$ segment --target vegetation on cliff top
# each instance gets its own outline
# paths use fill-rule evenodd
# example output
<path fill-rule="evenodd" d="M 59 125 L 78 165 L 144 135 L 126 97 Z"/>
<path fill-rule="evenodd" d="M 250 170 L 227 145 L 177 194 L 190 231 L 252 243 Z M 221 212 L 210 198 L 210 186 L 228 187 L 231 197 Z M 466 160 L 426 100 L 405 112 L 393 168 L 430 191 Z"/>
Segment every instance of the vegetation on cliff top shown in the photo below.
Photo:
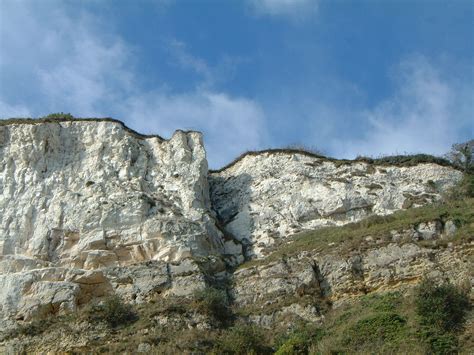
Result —
<path fill-rule="evenodd" d="M 126 126 L 124 122 L 113 118 L 103 117 L 105 118 L 79 118 L 75 117 L 68 113 L 55 113 L 43 117 L 37 118 L 20 118 L 0 119 L 0 127 L 5 126 L 18 124 L 29 125 L 36 125 L 46 123 L 83 122 L 110 122 L 118 124 L 126 131 L 136 138 L 140 139 L 153 138 L 158 138 L 161 140 L 166 140 L 160 136 L 155 134 L 151 135 L 142 134 Z"/>
<path fill-rule="evenodd" d="M 318 152 L 307 150 L 300 148 L 280 148 L 278 149 L 269 149 L 257 151 L 249 151 L 245 152 L 223 167 L 219 169 L 210 171 L 214 173 L 218 173 L 226 170 L 235 165 L 246 157 L 249 156 L 256 156 L 264 154 L 298 154 L 320 159 L 324 161 L 332 162 L 337 165 L 343 165 L 357 163 L 357 162 L 380 166 L 388 166 L 409 167 L 424 163 L 431 163 L 443 166 L 449 166 L 459 170 L 461 168 L 449 160 L 448 159 L 427 154 L 411 154 L 403 155 L 385 156 L 377 158 L 363 157 L 358 157 L 354 160 L 346 159 L 338 159 L 322 155 Z"/>

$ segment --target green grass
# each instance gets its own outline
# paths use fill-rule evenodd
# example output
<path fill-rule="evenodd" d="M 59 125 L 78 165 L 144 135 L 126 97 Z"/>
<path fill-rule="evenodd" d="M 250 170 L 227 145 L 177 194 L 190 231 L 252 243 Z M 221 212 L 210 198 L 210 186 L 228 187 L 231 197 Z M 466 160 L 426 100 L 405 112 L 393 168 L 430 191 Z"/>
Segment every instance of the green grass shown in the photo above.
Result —
<path fill-rule="evenodd" d="M 418 344 L 415 314 L 412 298 L 397 292 L 392 293 L 378 294 L 361 297 L 360 300 L 343 306 L 328 315 L 324 329 L 324 334 L 318 342 L 314 344 L 312 348 L 315 353 L 328 354 L 340 353 L 347 354 L 359 353 L 370 354 L 405 353 L 408 349 L 411 354 L 424 353 L 424 346 Z"/>
<path fill-rule="evenodd" d="M 398 292 L 379 293 L 363 296 L 328 312 L 323 327 L 318 327 L 309 323 L 298 326 L 289 331 L 284 335 L 274 340 L 274 347 L 278 355 L 313 354 L 441 354 L 469 353 L 469 344 L 459 344 L 460 332 L 439 333 L 433 332 L 427 337 L 424 333 L 425 326 L 420 316 L 417 304 L 420 299 L 420 293 L 412 290 L 404 293 Z M 430 310 L 435 313 L 441 311 L 444 306 L 435 302 Z M 453 288 L 448 294 L 457 294 L 460 289 Z M 463 303 L 462 308 L 467 309 Z M 442 294 L 447 295 L 443 290 Z"/>
<path fill-rule="evenodd" d="M 134 307 L 138 316 L 135 322 L 119 322 L 121 326 L 111 327 L 102 322 L 91 321 L 87 312 L 57 317 L 24 325 L 11 334 L 10 339 L 19 337 L 27 352 L 39 352 L 58 348 L 57 339 L 66 332 L 74 337 L 90 339 L 85 343 L 79 344 L 71 352 L 100 353 L 136 352 L 140 343 L 148 343 L 152 348 L 152 353 L 165 354 L 174 353 L 227 354 L 276 354 L 280 355 L 311 354 L 432 354 L 468 353 L 470 347 L 469 342 L 459 340 L 465 318 L 456 317 L 457 332 L 438 332 L 426 327 L 422 316 L 435 314 L 437 319 L 447 319 L 443 302 L 438 302 L 439 295 L 444 299 L 459 295 L 457 290 L 451 288 L 437 292 L 435 287 L 420 292 L 412 289 L 406 292 L 375 293 L 356 298 L 335 308 L 326 310 L 324 325 L 301 321 L 295 322 L 288 328 L 277 322 L 269 329 L 245 324 L 238 321 L 226 327 L 212 322 L 212 315 L 207 319 L 213 326 L 209 328 L 189 328 L 189 317 L 197 311 L 193 300 L 178 297 L 166 299 L 160 298 Z M 419 311 L 417 303 L 421 298 L 427 300 L 429 311 Z M 163 325 L 156 319 L 160 316 L 169 316 L 171 321 Z M 79 324 L 90 323 L 85 327 Z M 42 342 L 49 336 L 49 341 Z"/>
<path fill-rule="evenodd" d="M 445 354 L 457 352 L 458 346 L 458 339 L 457 335 L 464 327 L 468 313 L 471 307 L 471 303 L 467 291 L 459 288 L 449 283 L 445 283 L 437 285 L 434 279 L 424 279 L 416 289 L 415 302 L 417 316 L 419 317 L 420 329 L 420 338 L 426 343 L 434 354 Z"/>
<path fill-rule="evenodd" d="M 474 239 L 474 197 L 462 200 L 438 203 L 422 207 L 399 211 L 387 216 L 373 216 L 359 222 L 339 227 L 327 227 L 312 231 L 303 232 L 293 236 L 284 244 L 278 246 L 276 250 L 270 254 L 264 259 L 252 260 L 240 265 L 238 269 L 265 264 L 279 259 L 297 254 L 302 251 L 316 250 L 320 252 L 337 249 L 338 253 L 347 253 L 355 249 L 360 250 L 368 246 L 364 241 L 364 237 L 371 236 L 380 241 L 379 246 L 391 242 L 390 231 L 395 230 L 399 231 L 411 227 L 416 224 L 436 220 L 453 220 L 458 228 L 455 235 L 449 241 L 455 243 Z"/>

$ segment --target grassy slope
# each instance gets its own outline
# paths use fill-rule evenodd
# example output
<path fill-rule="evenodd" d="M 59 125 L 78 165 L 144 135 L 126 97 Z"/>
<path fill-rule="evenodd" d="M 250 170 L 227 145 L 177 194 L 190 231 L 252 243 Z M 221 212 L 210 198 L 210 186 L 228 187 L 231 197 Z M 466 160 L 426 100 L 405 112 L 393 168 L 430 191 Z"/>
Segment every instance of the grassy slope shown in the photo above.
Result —
<path fill-rule="evenodd" d="M 34 327 L 25 328 L 23 334 L 36 335 L 24 350 L 28 352 L 50 350 L 59 351 L 57 340 L 59 335 L 65 332 L 80 343 L 79 339 L 84 339 L 85 333 L 89 333 L 87 344 L 75 347 L 74 352 L 107 353 L 135 352 L 141 343 L 150 344 L 152 353 L 163 354 L 179 353 L 220 354 L 368 354 L 429 354 L 430 345 L 420 335 L 422 329 L 416 311 L 414 293 L 391 292 L 383 294 L 367 295 L 327 313 L 324 325 L 320 327 L 310 323 L 296 323 L 292 329 L 277 326 L 271 330 L 244 325 L 224 326 L 208 328 L 189 328 L 175 320 L 161 326 L 156 320 L 156 316 L 165 314 L 172 317 L 187 318 L 195 309 L 192 302 L 181 299 L 174 300 L 165 306 L 159 303 L 150 303 L 136 306 L 135 310 L 139 316 L 138 321 L 113 328 L 108 328 L 103 324 L 91 322 L 86 331 L 78 325 L 88 321 L 87 313 L 77 316 L 62 316 L 46 322 L 36 322 Z M 474 345 L 474 335 L 470 324 L 459 335 L 457 349 L 460 354 L 468 354 Z M 469 320 L 473 321 L 472 311 Z M 22 338 L 23 343 L 29 342 Z M 208 318 L 208 323 L 214 321 Z"/>
<path fill-rule="evenodd" d="M 344 306 L 329 313 L 323 328 L 318 330 L 320 335 L 314 341 L 310 341 L 307 345 L 311 353 L 318 354 L 423 354 L 430 353 L 430 347 L 427 340 L 421 337 L 422 330 L 416 310 L 414 290 L 406 294 L 395 292 L 363 296 L 356 302 Z M 473 344 L 473 338 L 472 329 L 467 328 L 460 334 L 457 349 L 459 353 L 468 354 Z"/>

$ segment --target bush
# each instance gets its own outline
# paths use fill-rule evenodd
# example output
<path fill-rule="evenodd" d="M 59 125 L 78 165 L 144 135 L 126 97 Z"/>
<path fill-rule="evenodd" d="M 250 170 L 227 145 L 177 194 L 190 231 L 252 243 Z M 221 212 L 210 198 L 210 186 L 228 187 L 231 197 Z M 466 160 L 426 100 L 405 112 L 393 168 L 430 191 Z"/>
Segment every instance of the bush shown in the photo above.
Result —
<path fill-rule="evenodd" d="M 225 354 L 239 355 L 250 354 L 258 354 L 271 353 L 264 343 L 264 335 L 261 329 L 252 325 L 237 325 L 225 331 L 218 340 L 218 348 L 220 353 Z"/>
<path fill-rule="evenodd" d="M 62 112 L 58 113 L 54 113 L 47 115 L 41 118 L 46 119 L 74 119 L 74 117 L 72 114 L 68 113 L 65 113 Z"/>
<path fill-rule="evenodd" d="M 118 296 L 114 295 L 109 297 L 105 299 L 102 303 L 94 305 L 89 309 L 88 313 L 88 317 L 89 321 L 96 322 L 103 322 L 107 323 L 109 327 L 114 328 L 120 326 L 124 326 L 132 323 L 136 321 L 138 317 L 134 310 L 132 306 L 123 302 Z"/>
<path fill-rule="evenodd" d="M 433 280 L 426 279 L 418 286 L 415 299 L 416 311 L 421 327 L 420 336 L 428 345 L 434 354 L 451 354 L 457 352 L 458 343 L 456 333 L 463 328 L 470 305 L 470 301 L 466 293 L 449 283 L 445 283 L 437 286 Z"/>
<path fill-rule="evenodd" d="M 210 316 L 219 321 L 225 321 L 230 318 L 231 314 L 229 307 L 229 299 L 225 291 L 211 287 L 209 287 L 204 289 L 196 291 L 194 294 L 194 306 L 198 312 Z"/>
<path fill-rule="evenodd" d="M 433 280 L 425 279 L 418 287 L 416 295 L 416 310 L 419 317 L 421 325 L 432 327 L 439 331 L 446 332 L 454 332 L 459 331 L 463 327 L 470 305 L 470 301 L 466 293 L 449 283 L 445 283 L 441 285 L 437 286 Z"/>
<path fill-rule="evenodd" d="M 445 333 L 437 331 L 431 328 L 424 328 L 420 334 L 427 344 L 433 354 L 453 354 L 457 353 L 458 347 L 458 341 L 456 335 L 452 333 Z"/>
<path fill-rule="evenodd" d="M 383 312 L 362 319 L 357 322 L 351 327 L 344 332 L 343 344 L 353 347 L 361 346 L 367 343 L 373 343 L 379 340 L 385 342 L 399 341 L 403 338 L 406 320 L 395 312 Z"/>
<path fill-rule="evenodd" d="M 281 341 L 277 351 L 276 351 L 275 355 L 287 355 L 304 354 L 308 354 L 310 347 L 316 344 L 318 340 L 322 337 L 323 331 L 319 328 L 313 325 L 303 324 L 296 328 Z"/>
<path fill-rule="evenodd" d="M 20 337 L 18 336 L 26 336 L 31 337 L 40 335 L 47 331 L 49 327 L 53 324 L 53 320 L 51 318 L 49 319 L 34 320 L 28 323 L 19 325 L 15 328 L 6 333 L 5 339 Z"/>

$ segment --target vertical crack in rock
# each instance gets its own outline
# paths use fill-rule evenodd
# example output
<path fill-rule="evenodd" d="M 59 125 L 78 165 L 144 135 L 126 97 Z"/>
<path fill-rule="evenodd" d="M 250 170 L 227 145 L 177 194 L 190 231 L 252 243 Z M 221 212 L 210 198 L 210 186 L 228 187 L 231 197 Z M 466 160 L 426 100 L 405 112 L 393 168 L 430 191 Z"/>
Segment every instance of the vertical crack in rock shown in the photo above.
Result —
<path fill-rule="evenodd" d="M 124 271 L 132 265 L 150 261 L 173 262 L 179 263 L 190 258 L 224 253 L 222 235 L 216 226 L 211 210 L 207 178 L 207 163 L 200 133 L 177 131 L 169 141 L 153 136 L 142 136 L 111 120 L 72 120 L 52 122 L 27 121 L 0 127 L 0 176 L 2 197 L 0 203 L 0 319 L 24 312 L 21 307 L 27 307 L 25 301 L 45 303 L 45 309 L 51 306 L 50 298 L 33 293 L 25 294 L 28 285 L 30 290 L 40 290 L 33 285 L 47 285 L 53 290 L 68 284 L 67 274 L 120 267 Z M 114 281 L 115 274 L 108 273 L 111 282 L 118 287 L 115 291 L 127 296 L 132 290 Z M 147 273 L 143 270 L 140 282 L 146 283 Z M 166 284 L 172 282 L 168 271 Z M 155 283 L 162 284 L 159 277 Z"/>

